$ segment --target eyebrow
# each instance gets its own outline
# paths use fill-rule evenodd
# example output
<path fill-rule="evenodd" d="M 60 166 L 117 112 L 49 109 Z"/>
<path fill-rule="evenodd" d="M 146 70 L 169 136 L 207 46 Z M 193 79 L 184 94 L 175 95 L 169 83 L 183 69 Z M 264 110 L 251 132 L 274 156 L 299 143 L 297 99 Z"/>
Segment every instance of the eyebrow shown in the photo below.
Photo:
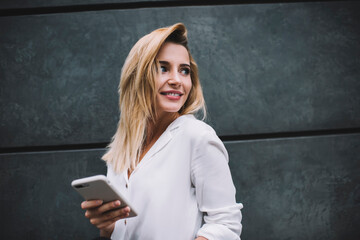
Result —
<path fill-rule="evenodd" d="M 159 61 L 160 64 L 169 65 L 171 64 L 167 61 Z M 190 68 L 190 64 L 184 63 L 183 63 L 179 65 L 183 67 L 184 66 L 185 66 Z"/>

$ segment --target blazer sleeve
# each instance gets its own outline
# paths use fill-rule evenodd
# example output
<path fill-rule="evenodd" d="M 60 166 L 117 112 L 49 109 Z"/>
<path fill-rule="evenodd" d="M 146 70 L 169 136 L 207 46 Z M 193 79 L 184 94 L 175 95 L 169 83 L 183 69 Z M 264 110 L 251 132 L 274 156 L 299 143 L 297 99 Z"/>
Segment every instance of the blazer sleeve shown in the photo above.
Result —
<path fill-rule="evenodd" d="M 240 236 L 242 228 L 241 220 L 242 220 L 241 210 L 244 205 L 236 203 L 235 195 L 236 191 L 232 179 L 228 163 L 228 154 L 223 144 L 216 134 L 214 130 L 210 129 L 197 136 L 193 157 L 191 163 L 191 179 L 196 191 L 196 197 L 199 209 L 204 215 L 204 223 L 197 233 L 197 236 L 202 236 L 210 240 L 240 240 Z"/>

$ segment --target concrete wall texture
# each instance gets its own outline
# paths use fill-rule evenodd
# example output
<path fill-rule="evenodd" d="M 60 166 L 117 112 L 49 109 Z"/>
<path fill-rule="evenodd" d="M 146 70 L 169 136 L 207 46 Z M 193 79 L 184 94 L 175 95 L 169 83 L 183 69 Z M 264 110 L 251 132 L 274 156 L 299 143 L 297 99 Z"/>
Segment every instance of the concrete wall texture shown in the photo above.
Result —
<path fill-rule="evenodd" d="M 0 2 L 0 225 L 3 239 L 90 239 L 98 236 L 98 231 L 85 219 L 79 206 L 82 199 L 69 185 L 74 178 L 106 173 L 106 165 L 99 159 L 115 130 L 119 115 L 117 88 L 121 67 L 131 47 L 140 37 L 156 28 L 182 22 L 188 27 L 190 48 L 198 65 L 209 112 L 208 122 L 213 126 L 229 151 L 230 165 L 237 191 L 237 201 L 244 203 L 242 239 L 283 239 L 360 240 L 360 106 L 360 3 L 355 1 L 282 2 L 256 3 L 249 1 L 175 1 L 102 1 L 98 0 L 6 1 Z"/>

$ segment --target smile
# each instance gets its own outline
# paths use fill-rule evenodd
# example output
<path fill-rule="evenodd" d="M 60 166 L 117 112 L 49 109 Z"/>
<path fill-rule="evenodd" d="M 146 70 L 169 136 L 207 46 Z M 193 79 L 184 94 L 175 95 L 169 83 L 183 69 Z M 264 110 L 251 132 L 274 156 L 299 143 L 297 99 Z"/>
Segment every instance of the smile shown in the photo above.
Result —
<path fill-rule="evenodd" d="M 163 92 L 159 93 L 162 95 L 169 96 L 179 97 L 183 95 L 181 92 L 174 92 L 170 91 L 172 92 Z"/>
<path fill-rule="evenodd" d="M 160 93 L 163 95 L 177 96 L 181 96 L 181 94 L 177 93 Z"/>

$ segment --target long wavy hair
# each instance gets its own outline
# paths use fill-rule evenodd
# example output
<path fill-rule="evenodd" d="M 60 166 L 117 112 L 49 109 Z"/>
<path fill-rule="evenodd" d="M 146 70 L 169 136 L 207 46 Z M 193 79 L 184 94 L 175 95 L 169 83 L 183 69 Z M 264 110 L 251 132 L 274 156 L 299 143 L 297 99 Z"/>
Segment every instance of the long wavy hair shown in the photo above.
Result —
<path fill-rule="evenodd" d="M 108 147 L 108 151 L 103 155 L 102 159 L 112 166 L 116 173 L 120 173 L 126 170 L 131 170 L 135 169 L 142 151 L 146 136 L 147 122 L 156 120 L 156 103 L 155 82 L 158 75 L 158 65 L 156 57 L 162 45 L 166 42 L 170 42 L 182 45 L 186 48 L 189 54 L 190 64 L 190 74 L 192 82 L 192 87 L 184 105 L 179 111 L 179 115 L 190 114 L 194 114 L 201 110 L 204 119 L 206 115 L 205 101 L 203 95 L 198 75 L 198 69 L 196 64 L 189 51 L 187 44 L 187 31 L 185 26 L 180 22 L 169 27 L 157 29 L 141 38 L 133 47 L 126 59 L 122 69 L 119 87 L 119 98 L 120 118 L 116 132 L 111 142 Z"/>

